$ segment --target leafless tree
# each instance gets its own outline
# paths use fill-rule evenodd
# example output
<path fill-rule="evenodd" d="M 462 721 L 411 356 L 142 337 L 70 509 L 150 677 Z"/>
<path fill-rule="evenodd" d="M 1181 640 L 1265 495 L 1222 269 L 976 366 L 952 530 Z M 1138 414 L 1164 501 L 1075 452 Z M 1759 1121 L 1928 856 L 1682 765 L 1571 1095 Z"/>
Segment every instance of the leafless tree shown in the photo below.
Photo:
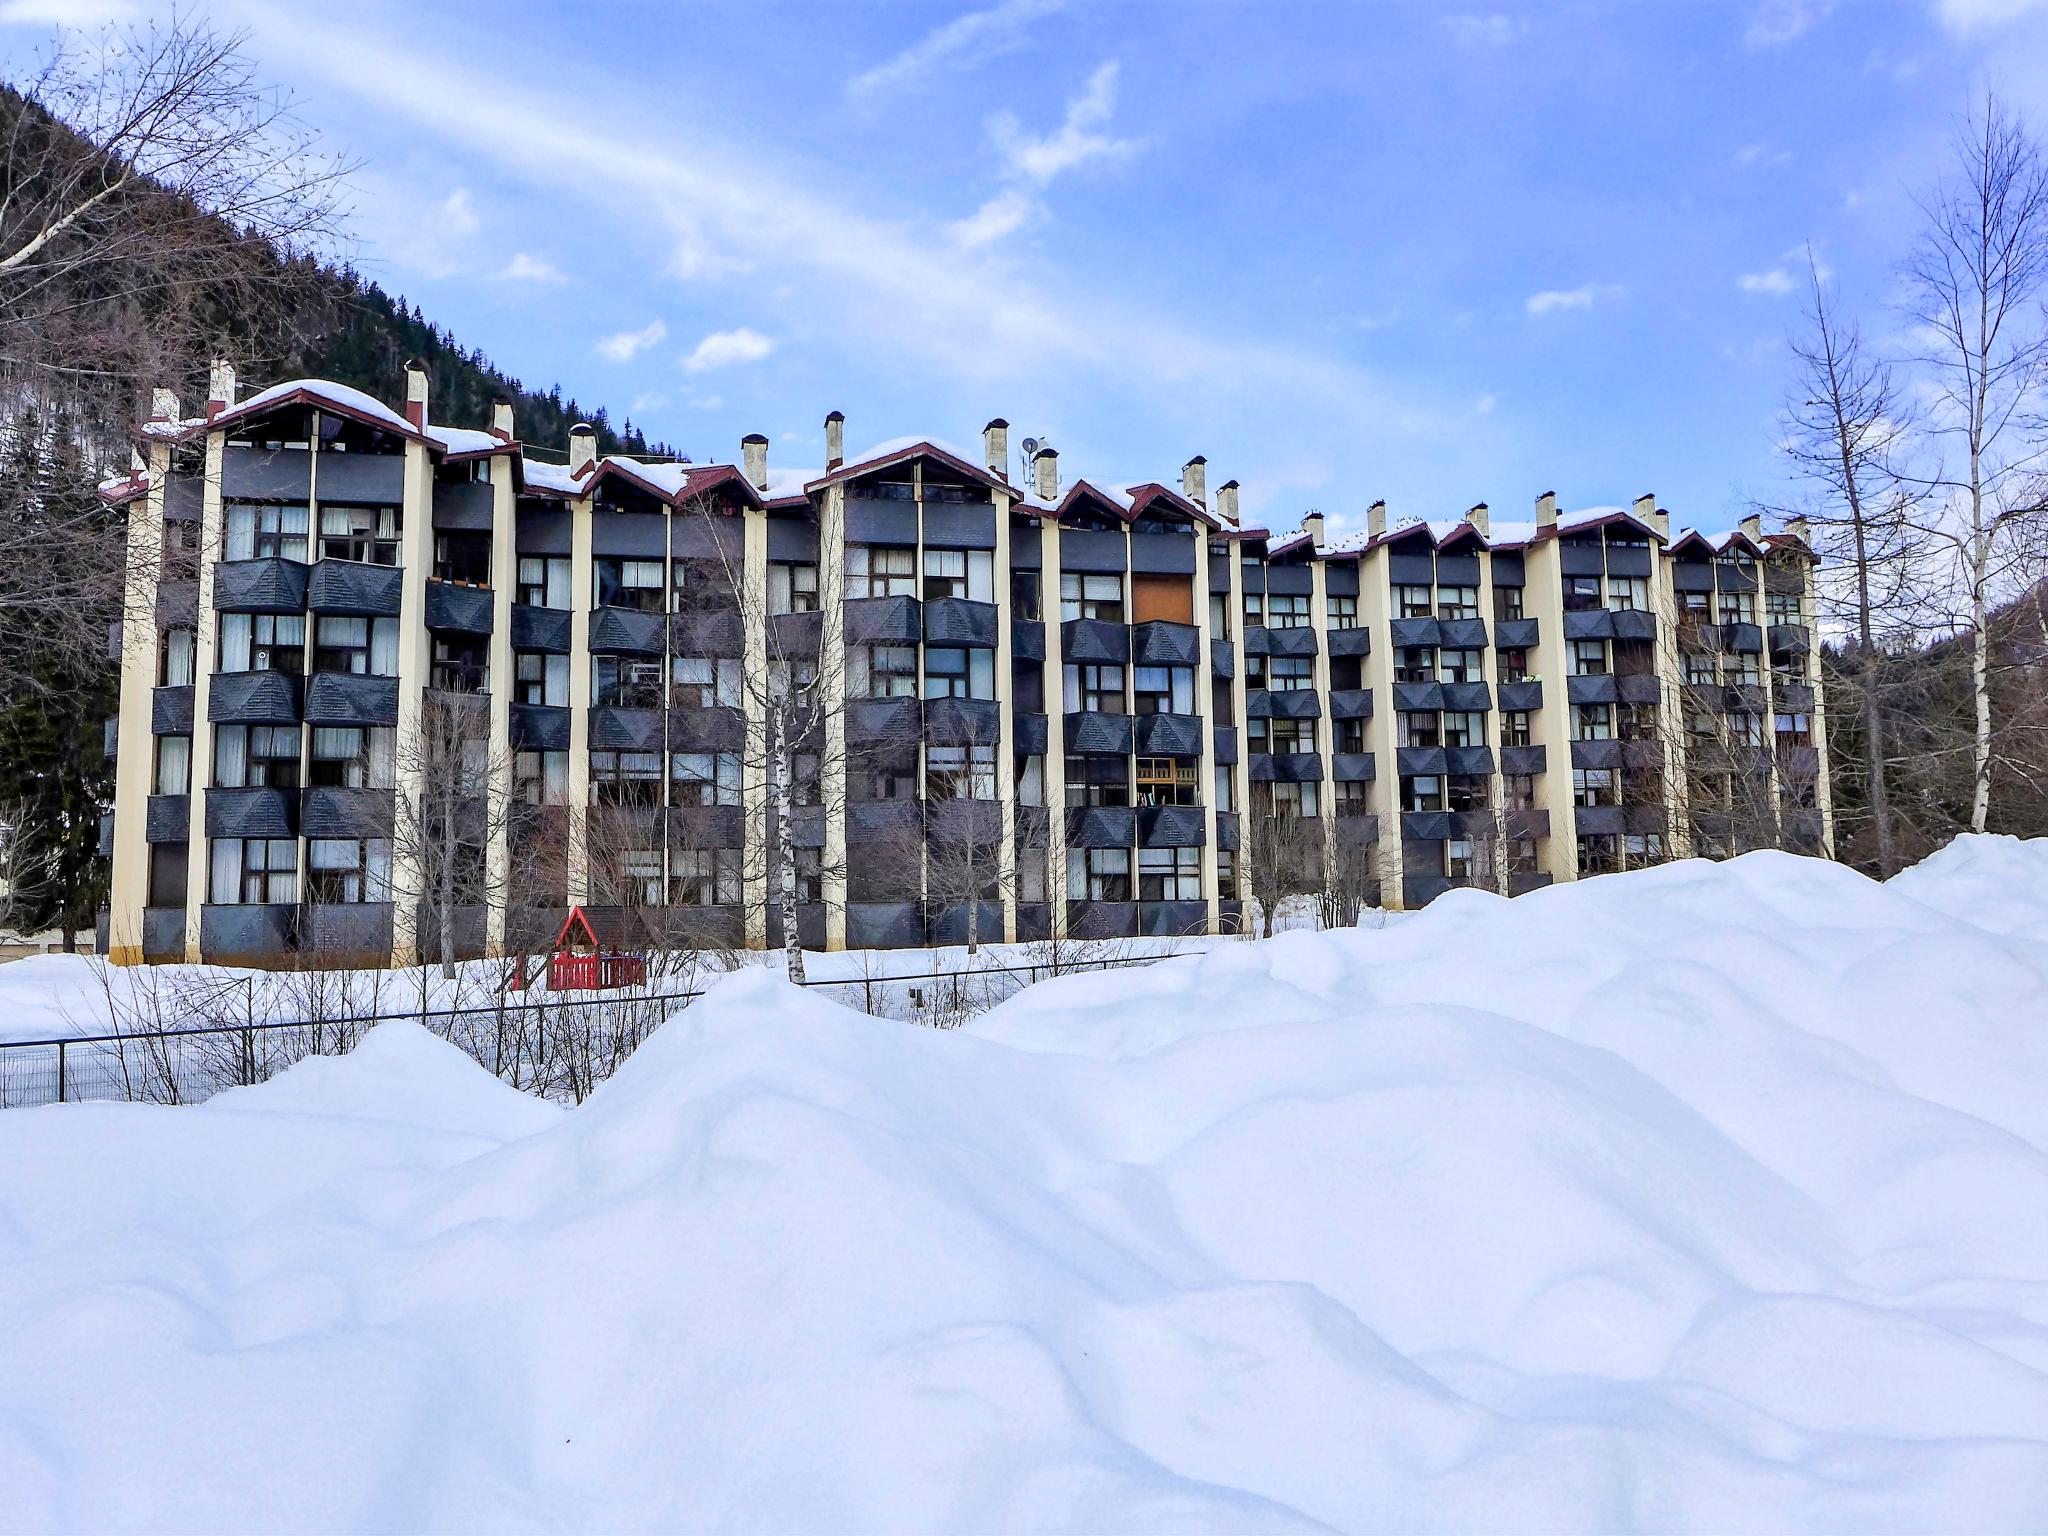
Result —
<path fill-rule="evenodd" d="M 2048 170 L 2031 130 L 2005 102 L 1989 92 L 1956 126 L 1951 171 L 1919 202 L 1923 225 L 1918 247 L 1904 266 L 1908 314 L 1919 330 L 1922 363 L 1937 398 L 1929 426 L 1954 459 L 1925 473 L 1932 504 L 1947 516 L 1921 525 L 1954 549 L 1961 578 L 1972 663 L 1973 767 L 1969 827 L 1981 833 L 1988 823 L 1993 777 L 1991 618 L 2006 592 L 2024 526 L 2041 518 L 2038 475 L 2047 446 L 2038 431 L 2038 394 L 2048 363 L 2048 331 L 2040 307 L 2048 285 Z"/>
<path fill-rule="evenodd" d="M 509 900 L 503 877 L 494 876 L 488 851 L 494 836 L 511 831 L 511 799 L 494 786 L 510 780 L 509 751 L 491 742 L 485 697 L 427 688 L 415 728 L 396 747 L 397 782 L 392 839 L 394 867 L 411 867 L 417 880 L 421 954 L 436 959 L 444 979 L 454 979 L 458 944 L 456 924 L 463 909 L 482 911 Z"/>
<path fill-rule="evenodd" d="M 928 821 L 924 854 L 924 887 L 929 910 L 937 914 L 958 908 L 963 913 L 964 927 L 960 936 L 970 957 L 977 956 L 984 940 L 1003 936 L 983 931 L 983 905 L 998 905 L 1017 894 L 1015 868 L 1005 870 L 1003 824 L 995 776 L 1009 767 L 1002 759 L 998 732 L 970 726 L 949 746 L 926 746 L 925 803 Z"/>
<path fill-rule="evenodd" d="M 1262 936 L 1271 938 L 1279 905 L 1291 897 L 1315 894 L 1324 887 L 1325 830 L 1321 819 L 1297 814 L 1276 801 L 1270 784 L 1253 784 L 1246 813 L 1240 821 L 1239 877 L 1246 896 L 1259 905 Z"/>

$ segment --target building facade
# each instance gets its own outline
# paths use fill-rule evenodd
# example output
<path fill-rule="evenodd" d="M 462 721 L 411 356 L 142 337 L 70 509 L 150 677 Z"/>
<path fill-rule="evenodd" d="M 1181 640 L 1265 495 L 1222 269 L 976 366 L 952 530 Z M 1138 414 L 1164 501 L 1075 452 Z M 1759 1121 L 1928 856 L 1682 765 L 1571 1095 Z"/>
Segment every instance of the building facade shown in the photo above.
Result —
<path fill-rule="evenodd" d="M 780 944 L 785 880 L 803 944 L 823 948 L 1232 931 L 1255 895 L 1291 888 L 1411 908 L 1458 884 L 1517 893 L 1603 871 L 1771 844 L 1823 852 L 1831 841 L 1810 552 L 1800 530 L 1675 531 L 1655 503 L 1564 514 L 1546 493 L 1528 523 L 1496 523 L 1482 504 L 1456 520 L 1391 523 L 1376 503 L 1360 536 L 1333 542 L 1316 513 L 1285 535 L 1240 523 L 1236 482 L 1210 489 L 1199 457 L 1168 486 L 1067 479 L 1050 447 L 1013 466 L 1007 424 L 990 421 L 978 453 L 907 439 L 848 458 L 839 414 L 827 417 L 824 467 L 770 470 L 765 437 L 746 438 L 737 464 L 657 463 L 603 455 L 579 428 L 560 464 L 527 454 L 505 403 L 484 431 L 433 424 L 420 369 L 398 408 L 329 382 L 293 381 L 242 399 L 223 364 L 197 417 L 159 391 L 130 477 L 102 489 L 127 510 L 130 602 L 120 629 L 115 808 L 101 836 L 113 870 L 103 946 L 117 961 L 413 958 L 450 940 L 470 955 L 543 944 L 570 903 L 633 943 L 637 925 L 695 942 Z"/>

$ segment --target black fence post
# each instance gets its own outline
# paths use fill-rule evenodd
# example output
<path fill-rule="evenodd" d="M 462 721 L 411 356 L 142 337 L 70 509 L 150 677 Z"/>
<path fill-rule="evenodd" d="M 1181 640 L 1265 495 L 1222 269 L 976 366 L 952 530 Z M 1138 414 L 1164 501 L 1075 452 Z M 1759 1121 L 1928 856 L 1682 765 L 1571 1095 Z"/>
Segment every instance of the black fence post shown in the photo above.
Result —
<path fill-rule="evenodd" d="M 66 1101 L 67 1083 L 67 1047 L 61 1041 L 58 1045 L 57 1060 L 57 1100 L 60 1104 Z"/>

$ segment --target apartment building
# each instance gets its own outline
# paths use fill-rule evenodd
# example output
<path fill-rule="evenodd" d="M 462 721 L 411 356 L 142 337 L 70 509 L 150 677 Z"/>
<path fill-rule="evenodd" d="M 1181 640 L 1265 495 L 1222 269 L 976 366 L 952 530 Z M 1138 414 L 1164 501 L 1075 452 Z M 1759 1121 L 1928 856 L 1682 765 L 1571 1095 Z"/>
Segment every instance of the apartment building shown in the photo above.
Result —
<path fill-rule="evenodd" d="M 102 490 L 128 513 L 129 617 L 121 627 L 116 806 L 101 835 L 113 869 L 103 945 L 118 961 L 415 957 L 449 931 L 464 954 L 534 946 L 575 903 L 629 944 L 639 925 L 719 945 L 779 945 L 787 880 L 802 943 L 821 948 L 1233 931 L 1278 857 L 1295 889 L 1351 874 L 1360 898 L 1411 908 L 1458 884 L 1514 893 L 1611 869 L 1770 844 L 1822 851 L 1830 837 L 1810 553 L 1799 529 L 1675 530 L 1656 504 L 1563 513 L 1546 493 L 1528 523 L 1495 522 L 1483 504 L 1455 520 L 1395 522 L 1375 503 L 1359 536 L 1331 541 L 1317 513 L 1282 535 L 1240 522 L 1236 481 L 1210 488 L 1199 456 L 1169 484 L 1069 479 L 1049 446 L 1013 463 L 1008 424 L 988 422 L 978 452 L 906 438 L 848 457 L 839 413 L 826 417 L 823 467 L 770 468 L 766 438 L 749 435 L 735 464 L 664 463 L 598 455 L 587 427 L 572 434 L 563 463 L 528 453 L 503 402 L 483 431 L 432 423 L 421 369 L 396 408 L 342 385 L 301 379 L 238 400 L 232 369 L 218 365 L 201 415 L 159 390 L 130 476 Z"/>

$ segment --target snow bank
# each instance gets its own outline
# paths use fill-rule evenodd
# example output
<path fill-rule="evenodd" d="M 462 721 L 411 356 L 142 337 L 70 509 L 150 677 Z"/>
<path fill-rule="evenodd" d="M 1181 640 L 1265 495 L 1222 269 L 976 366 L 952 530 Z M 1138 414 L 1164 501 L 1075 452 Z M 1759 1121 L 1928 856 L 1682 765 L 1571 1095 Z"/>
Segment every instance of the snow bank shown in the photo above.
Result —
<path fill-rule="evenodd" d="M 2048 915 L 2048 844 L 1976 839 L 1889 886 L 1779 854 L 1669 867 L 1503 900 L 1463 892 L 1375 933 L 1300 934 L 1037 987 L 962 1032 L 873 1021 L 750 969 L 665 1026 L 579 1110 L 519 1118 L 484 1072 L 415 1031 L 380 1026 L 357 1053 L 187 1111 L 103 1104 L 0 1114 L 0 1523 L 24 1529 L 2040 1529 L 2048 1512 Z"/>

